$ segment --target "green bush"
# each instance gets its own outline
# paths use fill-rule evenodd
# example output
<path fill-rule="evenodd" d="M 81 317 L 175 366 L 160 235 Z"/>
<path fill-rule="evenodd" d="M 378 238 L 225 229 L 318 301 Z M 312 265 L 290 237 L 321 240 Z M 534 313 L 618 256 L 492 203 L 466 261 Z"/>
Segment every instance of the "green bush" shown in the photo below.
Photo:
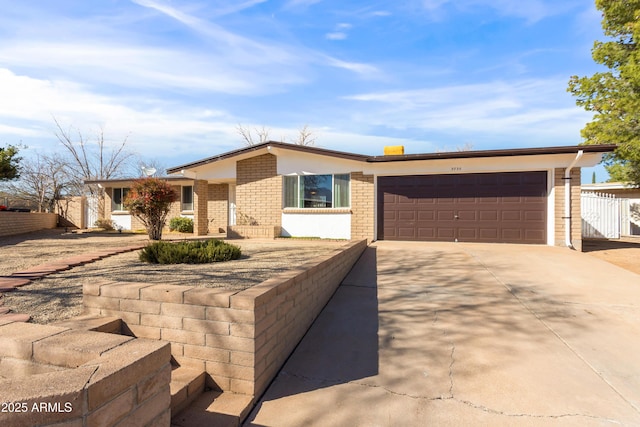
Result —
<path fill-rule="evenodd" d="M 197 264 L 226 261 L 237 259 L 241 256 L 241 249 L 237 246 L 215 239 L 195 241 L 186 241 L 174 243 L 161 241 L 152 243 L 144 248 L 140 254 L 140 260 L 144 262 L 159 264 Z"/>
<path fill-rule="evenodd" d="M 180 217 L 176 217 L 171 219 L 169 225 L 170 231 L 177 231 L 183 233 L 193 233 L 193 229 L 194 225 L 192 218 Z"/>

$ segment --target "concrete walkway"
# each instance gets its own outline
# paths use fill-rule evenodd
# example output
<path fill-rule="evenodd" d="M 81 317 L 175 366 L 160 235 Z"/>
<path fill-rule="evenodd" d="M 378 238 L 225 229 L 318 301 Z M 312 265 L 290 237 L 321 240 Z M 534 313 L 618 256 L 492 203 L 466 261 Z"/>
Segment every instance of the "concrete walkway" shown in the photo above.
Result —
<path fill-rule="evenodd" d="M 542 246 L 378 242 L 368 248 L 246 421 L 245 426 L 439 426 L 640 425 L 640 276 L 589 256 L 566 249 Z"/>

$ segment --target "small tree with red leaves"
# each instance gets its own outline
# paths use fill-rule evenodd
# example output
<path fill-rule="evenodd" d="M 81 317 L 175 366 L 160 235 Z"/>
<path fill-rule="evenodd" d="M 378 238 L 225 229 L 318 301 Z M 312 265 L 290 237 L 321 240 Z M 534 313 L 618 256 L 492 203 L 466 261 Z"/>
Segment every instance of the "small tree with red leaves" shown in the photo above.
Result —
<path fill-rule="evenodd" d="M 140 219 L 145 226 L 151 240 L 160 240 L 162 236 L 162 230 L 165 225 L 170 208 L 170 204 L 178 200 L 178 194 L 167 182 L 156 178 L 142 178 L 134 182 L 123 203 L 124 207 L 134 216 Z"/>

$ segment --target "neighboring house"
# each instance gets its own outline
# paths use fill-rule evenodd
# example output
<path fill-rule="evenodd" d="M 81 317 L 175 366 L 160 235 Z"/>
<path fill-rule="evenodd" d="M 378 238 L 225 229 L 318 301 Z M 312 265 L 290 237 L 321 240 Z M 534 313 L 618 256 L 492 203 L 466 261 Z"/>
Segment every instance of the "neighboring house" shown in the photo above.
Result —
<path fill-rule="evenodd" d="M 598 164 L 603 154 L 614 149 L 611 145 L 594 145 L 421 154 L 370 156 L 278 142 L 269 142 L 240 149 L 169 169 L 171 177 L 166 179 L 180 191 L 181 199 L 170 216 L 188 216 L 194 219 L 196 235 L 224 232 L 233 237 L 263 237 L 286 236 L 380 240 L 418 240 L 521 243 L 580 246 L 580 168 Z M 120 204 L 132 181 L 90 181 L 105 186 L 112 219 L 125 228 L 140 228 Z"/>
<path fill-rule="evenodd" d="M 582 186 L 582 191 L 601 193 L 614 195 L 617 198 L 640 199 L 640 187 L 632 184 L 620 182 L 604 182 L 606 183 L 584 184 Z"/>
<path fill-rule="evenodd" d="M 606 222 L 599 227 L 607 230 L 606 220 L 619 222 L 613 228 L 617 225 L 619 229 L 619 235 L 623 235 L 640 236 L 640 186 L 627 183 L 617 182 L 605 182 L 607 183 L 582 184 L 582 191 L 586 193 L 593 193 L 611 198 L 620 199 L 617 205 L 620 211 L 613 214 L 605 214 L 598 211 L 598 219 Z M 610 207 L 613 201 L 609 200 L 609 203 L 601 203 L 601 210 L 605 210 Z M 591 204 L 592 209 L 597 208 L 598 205 Z M 593 218 L 582 218 L 586 220 L 593 220 Z"/>

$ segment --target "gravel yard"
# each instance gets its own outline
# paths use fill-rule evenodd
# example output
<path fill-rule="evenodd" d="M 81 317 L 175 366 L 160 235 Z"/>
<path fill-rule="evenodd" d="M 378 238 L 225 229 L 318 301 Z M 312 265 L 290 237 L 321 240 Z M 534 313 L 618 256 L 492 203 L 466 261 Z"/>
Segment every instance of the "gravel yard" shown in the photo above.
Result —
<path fill-rule="evenodd" d="M 48 323 L 82 314 L 82 284 L 101 280 L 156 283 L 209 287 L 221 287 L 240 291 L 321 255 L 326 254 L 344 245 L 346 242 L 311 240 L 233 240 L 229 242 L 242 248 L 242 257 L 237 260 L 220 263 L 193 265 L 153 265 L 140 262 L 137 251 L 114 256 L 52 275 L 3 295 L 4 306 L 11 308 L 13 312 L 30 314 L 34 323 Z M 0 239 L 0 275 L 7 275 L 24 268 L 71 256 L 75 254 L 93 252 L 111 247 L 118 247 L 146 241 L 146 236 L 136 235 L 86 235 L 82 238 L 74 237 L 65 234 L 37 233 L 40 238 L 24 237 L 13 243 L 6 244 Z"/>

